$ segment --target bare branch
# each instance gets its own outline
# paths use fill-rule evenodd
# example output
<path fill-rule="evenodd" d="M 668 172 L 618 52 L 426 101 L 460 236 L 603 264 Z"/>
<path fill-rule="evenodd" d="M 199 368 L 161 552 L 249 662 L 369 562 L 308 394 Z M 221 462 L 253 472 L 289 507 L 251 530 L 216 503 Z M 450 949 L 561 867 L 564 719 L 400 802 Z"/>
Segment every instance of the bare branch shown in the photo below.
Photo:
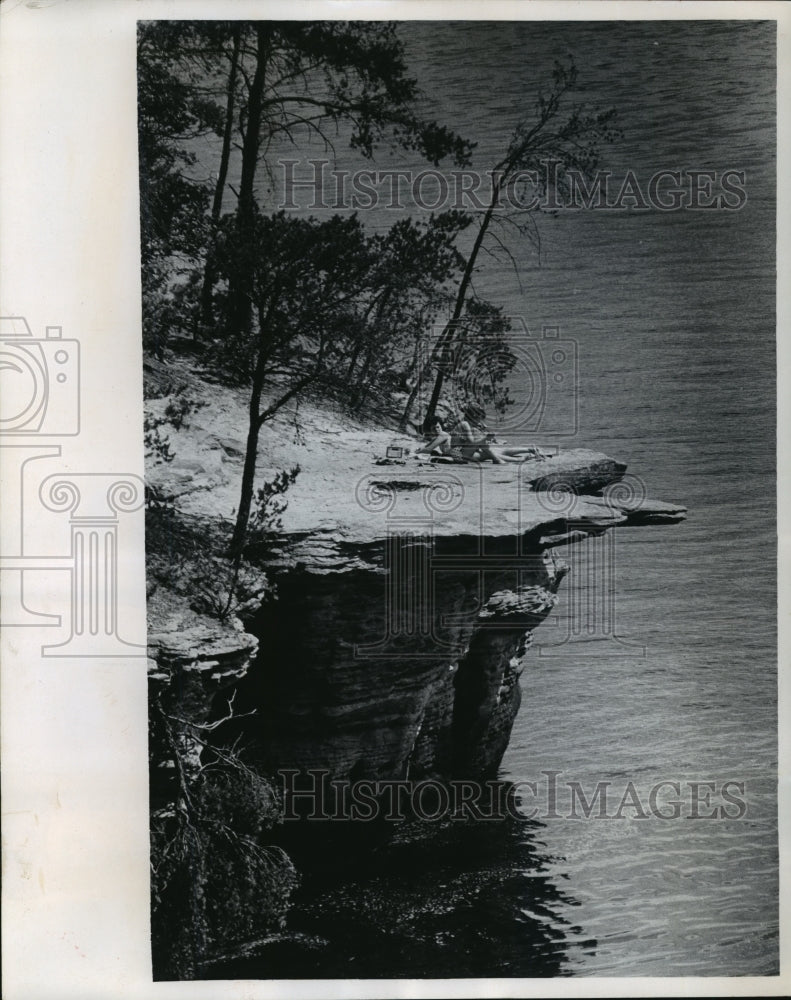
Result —
<path fill-rule="evenodd" d="M 234 689 L 232 696 L 228 701 L 228 714 L 217 720 L 211 723 L 197 723 L 186 720 L 176 716 L 169 715 L 168 718 L 194 730 L 205 732 L 209 732 L 213 731 L 223 724 L 233 719 L 237 719 L 251 716 L 256 714 L 256 709 L 247 712 L 236 714 L 233 710 L 233 704 L 238 690 Z"/>

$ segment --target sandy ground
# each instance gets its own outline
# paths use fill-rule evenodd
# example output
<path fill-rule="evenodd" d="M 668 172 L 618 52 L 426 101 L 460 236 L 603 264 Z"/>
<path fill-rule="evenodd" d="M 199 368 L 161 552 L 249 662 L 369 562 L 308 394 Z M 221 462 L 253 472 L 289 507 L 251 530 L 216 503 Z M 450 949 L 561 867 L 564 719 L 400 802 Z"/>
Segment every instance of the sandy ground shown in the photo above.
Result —
<path fill-rule="evenodd" d="M 178 430 L 167 423 L 160 428 L 160 434 L 168 439 L 173 458 L 169 464 L 147 457 L 146 479 L 177 499 L 178 507 L 185 513 L 231 520 L 237 507 L 248 426 L 247 391 L 203 381 L 189 365 L 177 359 L 156 370 L 149 392 L 182 386 L 184 395 L 202 404 Z M 308 498 L 349 497 L 349 484 L 377 467 L 376 460 L 385 457 L 388 446 L 395 445 L 415 451 L 423 440 L 387 427 L 378 428 L 345 412 L 339 404 L 305 401 L 287 406 L 262 428 L 259 436 L 256 486 L 273 479 L 278 472 L 298 465 L 302 471 L 290 493 L 293 503 L 308 502 Z M 174 392 L 146 400 L 146 413 L 162 417 Z M 417 467 L 419 461 L 410 458 L 407 465 Z"/>
<path fill-rule="evenodd" d="M 619 480 L 626 467 L 602 454 L 583 449 L 565 450 L 547 458 L 499 465 L 488 463 L 437 465 L 415 455 L 425 442 L 422 438 L 401 434 L 395 429 L 396 417 L 356 419 L 340 403 L 307 401 L 283 409 L 260 430 L 255 487 L 272 480 L 279 471 L 299 466 L 301 471 L 287 495 L 288 505 L 282 519 L 283 532 L 316 535 L 334 533 L 338 540 L 361 542 L 384 538 L 392 527 L 392 518 L 430 519 L 433 532 L 445 535 L 512 535 L 565 517 L 602 527 L 622 523 L 637 510 L 661 520 L 683 517 L 683 509 L 639 496 L 630 498 L 626 489 L 610 500 L 588 495 L 605 484 Z M 167 423 L 160 428 L 175 456 L 171 462 L 148 460 L 147 480 L 172 497 L 182 514 L 232 521 L 238 506 L 248 424 L 248 398 L 245 389 L 228 388 L 197 374 L 195 365 L 176 359 L 147 366 L 147 412 L 162 417 L 172 399 L 188 397 L 202 405 L 188 415 L 180 430 Z M 559 477 L 578 486 L 572 493 L 552 494 L 544 485 Z M 389 446 L 405 448 L 410 454 L 404 460 L 381 465 Z"/>

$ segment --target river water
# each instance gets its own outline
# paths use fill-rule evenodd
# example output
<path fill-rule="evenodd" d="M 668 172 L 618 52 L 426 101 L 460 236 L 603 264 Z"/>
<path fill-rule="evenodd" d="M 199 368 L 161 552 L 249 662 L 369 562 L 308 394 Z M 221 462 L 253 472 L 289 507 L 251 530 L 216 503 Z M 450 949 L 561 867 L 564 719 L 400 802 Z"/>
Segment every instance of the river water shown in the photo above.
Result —
<path fill-rule="evenodd" d="M 524 275 L 525 296 L 507 295 L 507 271 L 499 276 L 504 301 L 520 305 L 532 330 L 554 324 L 579 344 L 580 421 L 573 443 L 599 448 L 626 461 L 653 496 L 687 504 L 690 517 L 680 525 L 617 531 L 592 553 L 569 551 L 572 568 L 556 626 L 545 627 L 523 673 L 523 704 L 502 769 L 508 779 L 540 781 L 542 770 L 556 770 L 591 791 L 605 779 L 619 792 L 632 780 L 642 796 L 661 780 L 743 781 L 747 811 L 742 819 L 547 820 L 538 837 L 551 859 L 546 869 L 571 897 L 543 916 L 551 927 L 562 917 L 577 929 L 566 933 L 565 971 L 580 974 L 639 975 L 769 974 L 777 970 L 775 535 L 775 365 L 774 279 L 773 32 L 766 25 L 619 25 L 522 27 L 504 46 L 480 46 L 514 75 L 567 43 L 596 99 L 618 107 L 625 138 L 605 155 L 616 176 L 632 168 L 639 179 L 662 167 L 746 171 L 747 202 L 741 212 L 587 212 L 556 219 L 544 226 L 542 264 Z M 633 649 L 609 636 L 596 609 L 604 598 L 614 601 L 617 634 L 635 644 Z M 606 559 L 605 595 L 586 572 Z"/>
<path fill-rule="evenodd" d="M 497 830 L 449 831 L 429 845 L 397 844 L 379 855 L 372 869 L 328 878 L 296 912 L 294 927 L 329 937 L 333 958 L 250 971 L 246 975 L 768 975 L 779 969 L 776 792 L 775 288 L 774 25 L 763 22 L 605 23 L 407 24 L 402 29 L 412 70 L 429 96 L 433 114 L 479 141 L 474 164 L 484 170 L 498 158 L 511 127 L 531 107 L 537 82 L 569 51 L 576 57 L 585 102 L 618 108 L 623 137 L 604 153 L 605 166 L 619 179 L 631 168 L 641 184 L 660 169 L 745 171 L 746 203 L 737 211 L 571 210 L 541 219 L 541 259 L 524 240 L 510 243 L 519 276 L 507 261 L 484 260 L 476 289 L 524 319 L 533 337 L 547 324 L 576 344 L 579 412 L 576 427 L 539 426 L 532 438 L 539 443 L 596 448 L 623 460 L 654 497 L 687 505 L 690 516 L 682 524 L 625 529 L 563 552 L 573 568 L 562 589 L 556 617 L 540 628 L 522 674 L 523 700 L 501 776 L 515 782 L 578 782 L 590 797 L 598 782 L 609 782 L 616 804 L 631 781 L 643 806 L 658 781 L 678 782 L 684 806 L 678 819 L 638 818 L 635 807 L 617 819 L 548 818 Z M 713 782 L 712 807 L 721 806 L 723 781 L 743 783 L 744 816 L 690 818 L 690 782 Z"/>

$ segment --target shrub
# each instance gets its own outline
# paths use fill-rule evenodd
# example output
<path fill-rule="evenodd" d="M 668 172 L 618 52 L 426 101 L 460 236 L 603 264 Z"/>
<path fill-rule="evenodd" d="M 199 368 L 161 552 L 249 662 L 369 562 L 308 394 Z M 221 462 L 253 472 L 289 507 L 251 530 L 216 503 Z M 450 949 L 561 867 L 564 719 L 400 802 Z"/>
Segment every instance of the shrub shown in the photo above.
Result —
<path fill-rule="evenodd" d="M 188 417 L 206 405 L 205 401 L 197 400 L 189 396 L 183 391 L 178 391 L 169 401 L 164 412 L 164 420 L 169 423 L 177 430 L 189 425 Z"/>
<path fill-rule="evenodd" d="M 190 606 L 195 611 L 225 620 L 232 616 L 256 611 L 264 601 L 273 596 L 274 589 L 263 570 L 248 563 L 241 561 L 237 567 L 226 557 L 208 554 L 199 549 L 191 558 L 189 569 L 189 588 Z"/>
<path fill-rule="evenodd" d="M 250 769 L 235 748 L 213 746 L 202 740 L 204 764 L 188 766 L 184 749 L 197 741 L 188 728 L 166 716 L 158 702 L 151 722 L 151 761 L 169 757 L 174 765 L 172 804 L 151 814 L 152 952 L 156 979 L 188 979 L 200 977 L 202 963 L 234 947 L 281 928 L 298 880 L 295 867 L 282 849 L 267 842 L 270 833 L 281 821 L 282 803 L 271 781 Z"/>
<path fill-rule="evenodd" d="M 167 435 L 163 435 L 160 429 L 170 421 L 165 417 L 157 417 L 147 412 L 144 417 L 144 445 L 146 462 L 153 464 L 169 463 L 175 457 L 170 448 L 170 441 Z"/>

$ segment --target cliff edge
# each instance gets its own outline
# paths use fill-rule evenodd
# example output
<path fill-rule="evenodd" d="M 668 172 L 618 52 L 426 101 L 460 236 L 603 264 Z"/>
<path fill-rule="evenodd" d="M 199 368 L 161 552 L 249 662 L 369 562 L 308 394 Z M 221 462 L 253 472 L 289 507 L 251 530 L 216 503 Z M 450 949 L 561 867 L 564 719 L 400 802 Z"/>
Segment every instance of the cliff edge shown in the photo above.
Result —
<path fill-rule="evenodd" d="M 212 717 L 212 707 L 194 696 L 194 677 L 206 676 L 227 701 L 229 677 L 236 676 L 237 706 L 253 713 L 245 732 L 264 771 L 327 769 L 334 778 L 404 779 L 429 776 L 477 778 L 496 775 L 521 698 L 519 677 L 535 629 L 553 608 L 566 567 L 555 549 L 616 527 L 680 521 L 685 508 L 649 499 L 617 459 L 581 448 L 515 464 L 437 465 L 412 457 L 385 460 L 391 445 L 414 451 L 416 439 L 353 419 L 326 404 L 306 403 L 263 428 L 259 448 L 258 477 L 266 481 L 282 468 L 301 467 L 276 533 L 248 548 L 249 561 L 264 568 L 277 596 L 245 608 L 244 627 L 191 622 L 185 632 L 171 608 L 168 627 L 151 630 L 152 682 L 172 700 L 189 695 L 203 724 Z M 232 520 L 241 475 L 246 418 L 244 393 L 207 383 L 191 369 L 151 364 L 147 369 L 148 411 L 164 420 L 175 398 L 198 394 L 189 419 L 167 429 L 174 459 L 149 465 L 148 481 L 177 506 L 180 515 L 201 524 Z M 155 622 L 166 595 L 161 588 L 150 595 L 149 612 Z M 202 634 L 212 638 L 200 652 Z"/>

